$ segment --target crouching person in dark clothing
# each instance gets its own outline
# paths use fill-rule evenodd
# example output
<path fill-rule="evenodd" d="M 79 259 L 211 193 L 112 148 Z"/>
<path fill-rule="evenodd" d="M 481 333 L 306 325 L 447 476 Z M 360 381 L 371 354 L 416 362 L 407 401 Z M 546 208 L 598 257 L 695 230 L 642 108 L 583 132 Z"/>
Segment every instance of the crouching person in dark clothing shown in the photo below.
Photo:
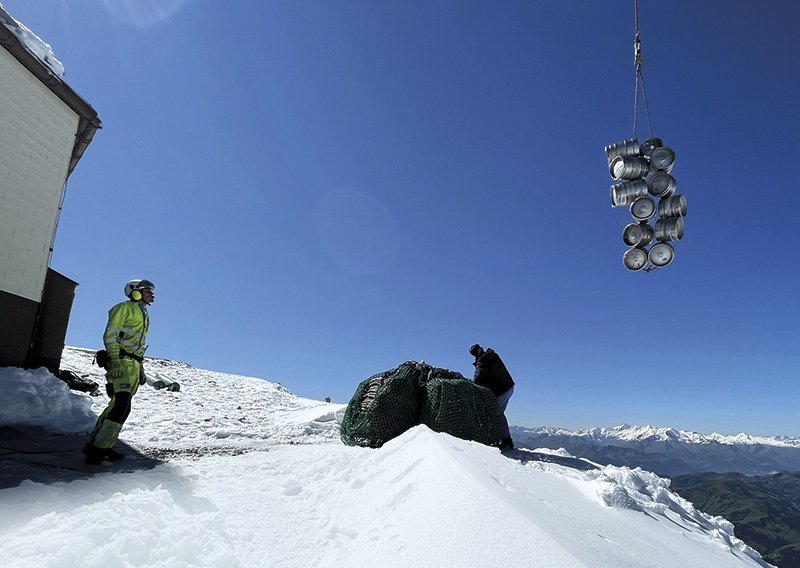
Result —
<path fill-rule="evenodd" d="M 510 433 L 508 422 L 505 413 L 506 408 L 514 390 L 514 381 L 499 355 L 490 348 L 485 349 L 478 344 L 473 344 L 468 352 L 476 358 L 473 364 L 475 366 L 474 383 L 489 388 L 496 395 L 502 421 L 503 437 L 499 446 L 499 450 L 513 449 L 514 445 Z"/>

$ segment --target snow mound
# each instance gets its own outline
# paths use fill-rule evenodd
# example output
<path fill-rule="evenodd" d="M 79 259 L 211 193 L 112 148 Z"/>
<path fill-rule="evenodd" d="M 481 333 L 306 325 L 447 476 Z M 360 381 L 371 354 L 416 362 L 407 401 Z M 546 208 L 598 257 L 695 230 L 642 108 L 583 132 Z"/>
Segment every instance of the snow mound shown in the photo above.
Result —
<path fill-rule="evenodd" d="M 92 401 L 87 397 L 70 390 L 64 382 L 56 378 L 45 368 L 30 371 L 14 368 L 0 368 L 0 391 L 3 399 L 0 405 L 0 426 L 37 426 L 58 433 L 82 432 L 91 430 L 96 420 L 96 416 L 92 409 Z"/>

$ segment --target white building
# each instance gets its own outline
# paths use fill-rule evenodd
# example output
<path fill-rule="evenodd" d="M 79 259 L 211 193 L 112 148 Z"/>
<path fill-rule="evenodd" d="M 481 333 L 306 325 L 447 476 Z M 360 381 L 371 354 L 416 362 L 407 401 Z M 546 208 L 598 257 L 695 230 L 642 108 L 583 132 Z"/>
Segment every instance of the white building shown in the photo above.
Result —
<path fill-rule="evenodd" d="M 96 111 L 62 80 L 63 69 L 45 43 L 7 13 L 0 4 L 0 366 L 47 367 L 52 371 L 58 370 L 76 283 L 49 268 L 49 264 L 66 181 L 101 125 Z"/>

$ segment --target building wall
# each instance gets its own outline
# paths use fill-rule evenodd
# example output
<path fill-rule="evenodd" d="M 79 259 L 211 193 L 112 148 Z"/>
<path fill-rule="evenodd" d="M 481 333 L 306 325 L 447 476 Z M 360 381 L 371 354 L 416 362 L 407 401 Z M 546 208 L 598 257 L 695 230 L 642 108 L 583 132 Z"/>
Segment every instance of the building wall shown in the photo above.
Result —
<path fill-rule="evenodd" d="M 7 293 L 0 290 L 0 366 L 10 366 L 25 367 L 28 360 L 32 345 L 33 333 L 40 304 L 31 300 Z"/>
<path fill-rule="evenodd" d="M 41 301 L 60 204 L 80 117 L 0 46 L 0 151 L 0 291 L 38 302 Z"/>
<path fill-rule="evenodd" d="M 28 366 L 32 368 L 46 367 L 53 373 L 58 373 L 66 336 L 70 314 L 75 294 L 77 283 L 53 270 L 48 270 L 42 301 L 39 307 L 37 322 L 35 327 L 31 351 L 28 354 Z"/>

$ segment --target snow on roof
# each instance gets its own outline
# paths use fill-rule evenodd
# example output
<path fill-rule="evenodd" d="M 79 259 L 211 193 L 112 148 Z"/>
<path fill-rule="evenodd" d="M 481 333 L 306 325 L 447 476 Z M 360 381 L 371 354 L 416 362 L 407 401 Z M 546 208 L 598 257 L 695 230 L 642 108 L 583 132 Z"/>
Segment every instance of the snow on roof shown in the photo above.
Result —
<path fill-rule="evenodd" d="M 23 24 L 6 12 L 2 4 L 0 4 L 0 23 L 13 33 L 26 48 L 30 52 L 35 56 L 57 76 L 63 79 L 64 71 L 64 66 L 55 56 L 50 45 L 44 41 Z"/>
<path fill-rule="evenodd" d="M 25 26 L 8 14 L 0 3 L 0 44 L 7 50 L 33 75 L 82 118 L 80 122 L 68 169 L 68 176 L 74 170 L 93 138 L 96 131 L 101 128 L 101 122 L 95 109 L 69 86 L 63 79 L 64 67 L 54 55 L 50 46 Z"/>

